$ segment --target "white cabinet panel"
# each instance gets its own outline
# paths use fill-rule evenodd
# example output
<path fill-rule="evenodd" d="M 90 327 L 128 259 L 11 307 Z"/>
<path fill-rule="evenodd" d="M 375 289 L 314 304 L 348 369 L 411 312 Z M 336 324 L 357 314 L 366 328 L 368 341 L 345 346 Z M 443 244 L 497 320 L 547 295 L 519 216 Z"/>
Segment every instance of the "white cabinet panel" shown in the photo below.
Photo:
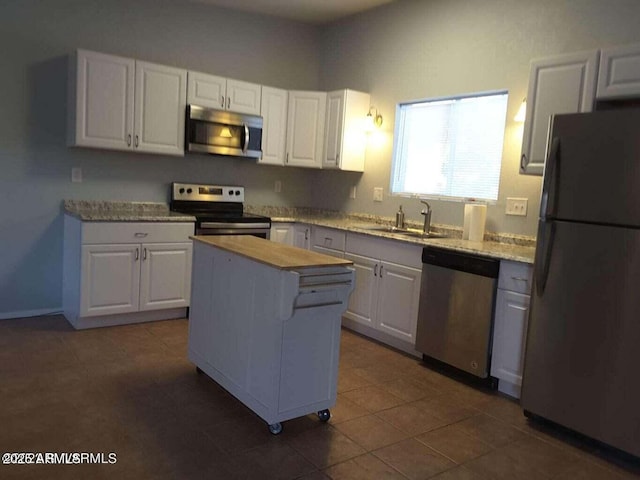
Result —
<path fill-rule="evenodd" d="M 78 50 L 70 60 L 69 85 L 69 110 L 68 141 L 69 145 L 93 147 L 110 149 L 127 150 L 131 147 L 133 126 L 133 105 L 135 70 L 135 61 L 131 59 L 82 50 Z"/>
<path fill-rule="evenodd" d="M 417 324 L 421 277 L 421 270 L 382 261 L 379 270 L 380 286 L 378 298 L 378 328 L 393 336 L 414 344 Z"/>
<path fill-rule="evenodd" d="M 286 153 L 287 118 L 288 100 L 288 91 L 269 87 L 262 87 L 261 114 L 263 118 L 262 147 L 262 158 L 258 160 L 258 163 L 277 165 L 284 165 Z"/>
<path fill-rule="evenodd" d="M 131 312 L 138 311 L 138 293 L 140 278 L 140 268 L 139 264 L 140 248 L 136 245 L 126 244 L 122 245 L 86 245 L 82 247 L 81 278 L 81 301 L 80 312 L 82 316 L 92 316 Z"/>
<path fill-rule="evenodd" d="M 379 285 L 377 280 L 379 266 L 377 260 L 371 258 L 345 253 L 344 258 L 353 261 L 353 267 L 355 271 L 355 288 L 350 297 L 348 306 L 344 316 L 357 322 L 375 329 L 377 302 L 377 296 Z"/>
<path fill-rule="evenodd" d="M 606 48 L 601 50 L 600 67 L 598 77 L 597 93 L 596 96 L 599 99 L 616 99 L 640 97 L 640 44 L 622 46 Z"/>
<path fill-rule="evenodd" d="M 294 225 L 289 223 L 282 224 L 276 223 L 272 223 L 270 231 L 270 240 L 275 242 L 289 245 L 293 245 L 293 239 Z"/>
<path fill-rule="evenodd" d="M 290 91 L 289 96 L 287 127 L 287 152 L 286 159 L 287 165 L 315 168 L 322 168 L 322 155 L 324 143 L 324 127 L 326 103 L 326 92 Z"/>
<path fill-rule="evenodd" d="M 538 175 L 542 175 L 545 161 L 550 116 L 554 114 L 586 112 L 591 111 L 594 103 L 599 53 L 594 51 L 564 55 L 532 61 L 528 88 L 526 117 L 524 127 L 520 173 Z"/>
<path fill-rule="evenodd" d="M 149 244 L 142 244 L 142 256 L 140 290 L 140 310 L 152 310 L 170 308 L 185 307 L 189 305 L 191 274 L 192 243 L 188 242 L 183 243 Z"/>
<path fill-rule="evenodd" d="M 188 71 L 187 103 L 204 107 L 219 109 L 225 109 L 226 83 L 226 78 L 197 72 Z"/>
<path fill-rule="evenodd" d="M 310 227 L 307 225 L 295 225 L 293 233 L 293 245 L 300 248 L 307 249 L 307 251 L 310 247 Z"/>
<path fill-rule="evenodd" d="M 360 172 L 364 171 L 365 153 L 367 141 L 365 127 L 366 115 L 369 109 L 370 101 L 370 94 L 349 90 L 338 90 L 327 94 L 327 101 L 325 145 L 323 160 L 323 168 L 335 168 L 343 170 L 356 171 Z"/>
<path fill-rule="evenodd" d="M 231 79 L 227 79 L 227 110 L 240 113 L 260 115 L 261 103 L 261 86 L 256 84 Z"/>
<path fill-rule="evenodd" d="M 136 62 L 136 98 L 135 121 L 135 138 L 134 145 L 139 151 L 177 155 L 184 155 L 184 141 L 186 97 L 186 85 L 187 79 L 185 70 L 143 62 Z"/>

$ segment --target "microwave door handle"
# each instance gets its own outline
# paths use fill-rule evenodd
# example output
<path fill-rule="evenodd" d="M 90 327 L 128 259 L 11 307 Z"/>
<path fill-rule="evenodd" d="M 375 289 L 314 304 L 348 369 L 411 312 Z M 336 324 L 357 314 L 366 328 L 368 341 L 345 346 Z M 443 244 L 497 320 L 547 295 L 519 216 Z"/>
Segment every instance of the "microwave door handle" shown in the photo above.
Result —
<path fill-rule="evenodd" d="M 245 123 L 243 123 L 244 131 L 244 142 L 242 150 L 244 154 L 245 153 L 247 152 L 249 144 L 249 137 L 250 139 L 248 125 Z"/>

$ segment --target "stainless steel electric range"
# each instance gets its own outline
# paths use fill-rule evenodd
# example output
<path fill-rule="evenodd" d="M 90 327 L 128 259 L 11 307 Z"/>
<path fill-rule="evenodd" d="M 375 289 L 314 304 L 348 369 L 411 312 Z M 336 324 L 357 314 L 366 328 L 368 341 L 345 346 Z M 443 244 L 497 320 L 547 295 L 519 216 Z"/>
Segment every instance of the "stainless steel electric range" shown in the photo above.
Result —
<path fill-rule="evenodd" d="M 195 231 L 196 235 L 252 235 L 268 239 L 272 220 L 268 217 L 251 214 L 244 212 L 244 187 L 240 186 L 206 185 L 177 183 L 173 182 L 172 187 L 170 209 L 173 211 L 191 215 L 196 217 Z"/>

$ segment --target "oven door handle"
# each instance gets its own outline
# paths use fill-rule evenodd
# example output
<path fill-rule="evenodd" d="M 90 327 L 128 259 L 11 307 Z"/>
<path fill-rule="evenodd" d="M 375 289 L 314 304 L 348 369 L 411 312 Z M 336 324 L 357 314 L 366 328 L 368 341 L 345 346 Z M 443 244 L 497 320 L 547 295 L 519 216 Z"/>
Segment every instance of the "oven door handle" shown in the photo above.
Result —
<path fill-rule="evenodd" d="M 202 229 L 211 228 L 236 229 L 269 229 L 271 224 L 267 223 L 239 223 L 217 222 L 202 222 L 199 227 Z"/>
<path fill-rule="evenodd" d="M 250 140 L 249 133 L 249 129 L 247 124 L 243 122 L 244 134 L 244 142 L 243 146 L 242 151 L 246 154 L 249 144 L 249 138 Z"/>

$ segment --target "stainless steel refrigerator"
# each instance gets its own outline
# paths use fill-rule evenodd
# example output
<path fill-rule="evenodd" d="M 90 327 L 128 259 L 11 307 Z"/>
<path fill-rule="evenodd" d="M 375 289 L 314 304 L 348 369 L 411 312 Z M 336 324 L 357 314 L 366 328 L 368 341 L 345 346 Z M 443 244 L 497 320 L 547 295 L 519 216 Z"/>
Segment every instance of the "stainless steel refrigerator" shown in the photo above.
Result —
<path fill-rule="evenodd" d="M 636 456 L 640 456 L 640 108 L 554 116 L 551 122 L 544 177 L 525 358 L 521 404 L 525 411 L 552 421 Z"/>

